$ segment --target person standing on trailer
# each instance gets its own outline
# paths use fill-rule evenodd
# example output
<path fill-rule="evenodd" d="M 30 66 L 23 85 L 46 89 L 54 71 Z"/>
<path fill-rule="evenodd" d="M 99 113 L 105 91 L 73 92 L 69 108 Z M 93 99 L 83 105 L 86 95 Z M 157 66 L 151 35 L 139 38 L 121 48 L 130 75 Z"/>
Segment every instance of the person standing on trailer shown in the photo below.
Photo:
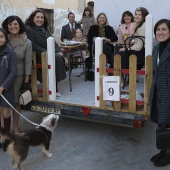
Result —
<path fill-rule="evenodd" d="M 91 25 L 93 25 L 95 21 L 94 15 L 92 13 L 90 8 L 88 7 L 87 6 L 84 10 L 83 15 L 82 13 L 82 17 L 80 21 L 76 22 L 78 24 L 82 24 L 83 31 L 83 35 L 87 37 L 87 35 Z"/>

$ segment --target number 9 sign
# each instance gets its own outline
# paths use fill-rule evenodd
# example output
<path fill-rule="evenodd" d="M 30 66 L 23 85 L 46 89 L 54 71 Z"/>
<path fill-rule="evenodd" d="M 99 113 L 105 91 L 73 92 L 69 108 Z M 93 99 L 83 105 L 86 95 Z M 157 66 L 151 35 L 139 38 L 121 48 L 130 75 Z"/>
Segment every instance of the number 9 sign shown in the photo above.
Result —
<path fill-rule="evenodd" d="M 108 90 L 109 94 L 109 96 L 113 96 L 114 92 L 114 88 L 110 87 Z"/>
<path fill-rule="evenodd" d="M 104 77 L 103 78 L 103 100 L 118 101 L 120 101 L 120 77 L 118 76 L 106 76 Z"/>

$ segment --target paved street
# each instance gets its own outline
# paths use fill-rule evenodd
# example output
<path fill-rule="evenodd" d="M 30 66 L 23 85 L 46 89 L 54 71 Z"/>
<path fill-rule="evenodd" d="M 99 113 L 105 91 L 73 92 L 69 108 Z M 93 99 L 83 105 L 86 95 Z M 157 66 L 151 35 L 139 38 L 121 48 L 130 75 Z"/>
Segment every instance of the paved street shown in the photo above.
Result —
<path fill-rule="evenodd" d="M 156 126 L 152 123 L 148 121 L 145 125 L 144 129 L 140 129 L 140 130 L 103 124 L 96 123 L 64 118 L 60 118 L 58 125 L 54 132 L 51 143 L 50 149 L 53 153 L 53 157 L 49 158 L 42 154 L 39 147 L 30 148 L 29 154 L 24 164 L 24 170 L 160 170 L 166 170 L 170 169 L 170 165 L 162 168 L 156 168 L 150 160 L 150 158 L 158 151 L 155 147 L 155 130 Z M 0 149 L 0 170 L 7 170 L 11 169 L 10 157 Z M 41 113 L 26 112 L 25 111 L 21 112 L 28 118 L 36 123 L 40 123 L 42 118 L 44 115 Z M 29 123 L 22 119 L 21 120 L 20 125 L 20 129 L 27 129 L 33 127 Z"/>

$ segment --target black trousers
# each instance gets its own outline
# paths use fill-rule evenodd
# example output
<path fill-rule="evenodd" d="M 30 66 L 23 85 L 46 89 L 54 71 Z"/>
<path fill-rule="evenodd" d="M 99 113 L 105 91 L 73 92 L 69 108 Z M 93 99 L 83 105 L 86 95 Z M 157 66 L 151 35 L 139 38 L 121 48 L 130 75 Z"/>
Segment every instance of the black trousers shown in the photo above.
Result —
<path fill-rule="evenodd" d="M 129 67 L 129 57 L 132 53 L 133 54 L 137 56 L 137 68 L 138 70 L 142 69 L 142 68 L 145 64 L 145 49 L 143 48 L 142 50 L 138 51 L 133 50 L 125 51 L 120 51 L 116 53 L 121 55 L 121 68 L 124 69 L 128 69 Z"/>
<path fill-rule="evenodd" d="M 59 54 L 56 53 L 55 56 L 55 68 L 56 72 L 55 70 L 56 76 L 56 82 L 58 82 L 65 79 L 66 77 L 65 64 L 65 60 L 63 56 Z M 42 70 L 43 69 L 39 68 L 37 70 L 37 80 L 41 82 L 42 84 Z M 41 64 L 40 60 L 39 62 L 38 60 L 37 63 Z"/>
<path fill-rule="evenodd" d="M 107 63 L 111 64 L 110 65 L 110 67 L 113 67 L 113 60 L 114 48 L 111 47 L 113 46 L 107 43 L 103 42 L 103 54 L 105 54 L 107 58 Z M 87 67 L 89 68 L 90 67 L 91 69 L 92 65 L 92 59 L 95 54 L 94 51 L 95 53 L 95 44 L 94 44 L 89 48 L 90 54 L 90 55 L 85 61 Z"/>

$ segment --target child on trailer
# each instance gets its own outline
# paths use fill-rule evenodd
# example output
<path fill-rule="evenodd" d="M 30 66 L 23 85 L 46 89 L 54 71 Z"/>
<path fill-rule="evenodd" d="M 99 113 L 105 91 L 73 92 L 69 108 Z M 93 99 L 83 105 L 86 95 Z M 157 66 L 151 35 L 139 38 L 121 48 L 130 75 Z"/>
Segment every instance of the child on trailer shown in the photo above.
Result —
<path fill-rule="evenodd" d="M 83 32 L 82 28 L 77 28 L 75 32 L 75 34 L 72 40 L 74 41 L 81 42 L 84 46 L 82 51 L 75 52 L 74 55 L 75 56 L 81 56 L 81 52 L 82 52 L 82 56 L 84 60 L 89 57 L 89 53 L 88 48 L 87 39 L 83 36 Z"/>
<path fill-rule="evenodd" d="M 95 21 L 95 19 L 92 13 L 90 8 L 88 7 L 86 7 L 83 12 L 82 17 L 80 21 L 76 22 L 78 24 L 82 24 L 83 30 L 83 35 L 86 36 L 87 36 L 89 30 L 91 25 L 93 25 Z"/>
<path fill-rule="evenodd" d="M 1 119 L 3 119 L 3 126 L 6 130 L 10 131 L 11 119 L 10 111 L 10 107 L 7 102 L 3 99 L 1 95 L 2 95 L 14 106 L 15 99 L 14 96 L 14 82 L 17 75 L 17 58 L 15 52 L 7 47 L 6 44 L 7 40 L 8 42 L 8 37 L 6 32 L 1 27 L 0 29 L 0 111 Z M 8 146 L 9 142 L 8 140 L 2 140 L 1 136 L 0 138 L 0 146 L 3 146 L 3 150 L 6 151 Z"/>

